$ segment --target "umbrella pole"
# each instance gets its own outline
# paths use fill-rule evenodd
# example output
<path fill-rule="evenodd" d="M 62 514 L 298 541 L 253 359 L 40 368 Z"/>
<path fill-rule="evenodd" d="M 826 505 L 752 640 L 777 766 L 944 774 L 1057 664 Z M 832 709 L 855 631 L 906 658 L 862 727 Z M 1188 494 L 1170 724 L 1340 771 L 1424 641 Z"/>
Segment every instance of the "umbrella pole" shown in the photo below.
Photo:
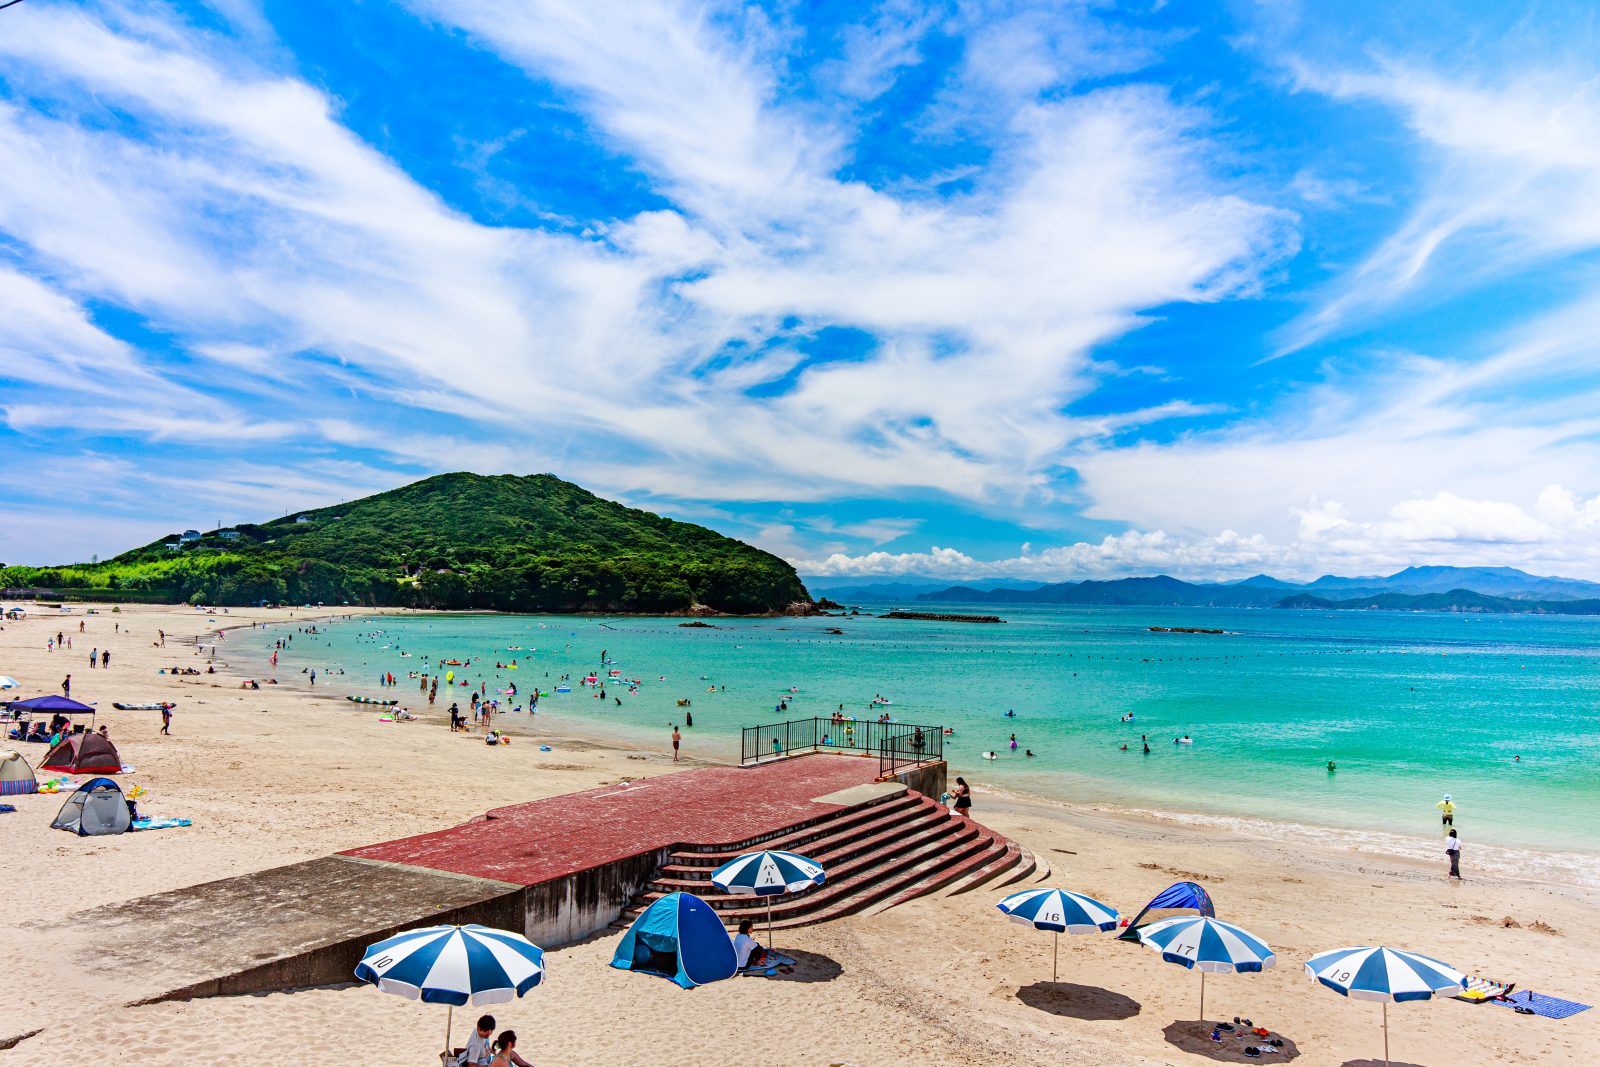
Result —
<path fill-rule="evenodd" d="M 450 1058 L 451 1048 L 451 1034 L 453 1027 L 453 1005 L 447 1005 L 447 1025 L 443 1059 L 441 1063 L 448 1063 Z"/>
<path fill-rule="evenodd" d="M 772 905 L 771 899 L 769 895 L 768 904 L 769 932 L 769 940 L 768 949 L 769 953 L 775 953 L 773 930 Z"/>
<path fill-rule="evenodd" d="M 1052 966 L 1052 983 L 1057 983 L 1058 977 L 1059 931 L 1054 936 L 1054 942 Z"/>
<path fill-rule="evenodd" d="M 1387 1000 L 1382 1003 L 1383 1015 L 1384 1055 L 1385 1067 L 1389 1067 L 1389 1045 L 1387 1027 Z"/>
<path fill-rule="evenodd" d="M 1204 1006 L 1205 982 L 1206 972 L 1201 971 L 1200 998 L 1200 1020 L 1203 1025 L 1204 1019 Z"/>

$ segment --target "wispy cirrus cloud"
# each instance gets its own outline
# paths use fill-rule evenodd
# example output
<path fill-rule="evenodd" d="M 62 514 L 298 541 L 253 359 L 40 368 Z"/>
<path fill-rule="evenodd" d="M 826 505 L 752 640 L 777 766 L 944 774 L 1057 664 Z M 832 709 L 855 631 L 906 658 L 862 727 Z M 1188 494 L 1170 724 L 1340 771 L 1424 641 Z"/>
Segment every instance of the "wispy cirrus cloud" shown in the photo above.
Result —
<path fill-rule="evenodd" d="M 0 482 L 23 493 L 46 460 L 61 493 L 120 523 L 142 523 L 156 493 L 172 513 L 309 505 L 442 469 L 555 470 L 613 495 L 700 515 L 817 567 L 1047 576 L 1157 568 L 1198 576 L 1248 569 L 1372 569 L 1391 561 L 1539 559 L 1600 570 L 1584 546 L 1598 463 L 1600 283 L 1586 264 L 1599 238 L 1596 63 L 1576 46 L 1535 71 L 1517 50 L 1473 46 L 1473 28 L 1440 15 L 1427 48 L 1360 17 L 1331 34 L 1314 8 L 1272 6 L 1289 28 L 1242 34 L 1225 16 L 1008 0 L 877 4 L 820 26 L 810 8 L 680 0 L 416 0 L 351 20 L 392 19 L 448 60 L 451 83 L 537 90 L 537 109 L 484 91 L 479 144 L 450 142 L 460 179 L 386 130 L 431 102 L 405 81 L 308 44 L 296 11 L 225 0 L 200 10 L 145 2 L 32 2 L 9 13 L 0 43 L 0 375 L 7 379 Z M 989 563 L 963 537 L 976 517 L 1041 546 Z M 1308 143 L 1352 114 L 1385 143 Z M 541 124 L 540 109 L 560 112 L 581 160 Z M 545 199 L 622 180 L 638 195 Z M 877 504 L 831 519 L 821 505 L 866 499 Z M 87 431 L 65 447 L 50 428 L 72 421 Z M 184 449 L 205 449 L 209 470 L 196 478 Z"/>
<path fill-rule="evenodd" d="M 378 401 L 466 422 L 491 439 L 526 435 L 534 455 L 561 455 L 568 471 L 621 492 L 646 488 L 702 499 L 756 493 L 813 499 L 837 490 L 928 488 L 979 501 L 998 493 L 1049 493 L 1047 471 L 1068 443 L 1104 432 L 1104 420 L 1075 420 L 1063 409 L 1094 385 L 1093 345 L 1133 328 L 1149 305 L 1230 298 L 1294 246 L 1289 216 L 1233 193 L 1211 167 L 1203 116 L 1152 85 L 1120 85 L 1050 100 L 1008 83 L 998 98 L 1003 149 L 978 195 L 932 200 L 838 177 L 858 130 L 779 92 L 785 38 L 753 10 L 682 5 L 483 2 L 413 6 L 562 89 L 616 150 L 645 171 L 670 208 L 596 223 L 588 232 L 483 226 L 451 207 L 341 125 L 335 101 L 289 72 L 288 56 L 190 27 L 163 7 L 37 5 L 0 43 L 18 89 L 49 108 L 0 103 L 0 227 L 15 241 L 17 265 L 64 300 L 124 307 L 164 337 L 160 376 L 179 389 L 264 364 L 254 383 L 270 406 L 235 396 L 208 418 L 157 405 L 95 422 L 110 437 L 153 429 L 240 443 L 285 436 L 369 449 L 405 470 L 433 447 L 400 421 L 357 442 L 353 413 Z M 873 340 L 855 360 L 823 361 L 799 350 L 823 326 L 864 330 Z M 1005 44 L 974 40 L 972 56 L 1040 50 L 1037 62 L 1054 62 L 1042 8 Z M 11 428 L 28 433 L 48 417 L 46 405 L 16 407 Z M 284 417 L 315 395 L 316 418 Z M 597 442 L 554 450 L 551 438 Z"/>

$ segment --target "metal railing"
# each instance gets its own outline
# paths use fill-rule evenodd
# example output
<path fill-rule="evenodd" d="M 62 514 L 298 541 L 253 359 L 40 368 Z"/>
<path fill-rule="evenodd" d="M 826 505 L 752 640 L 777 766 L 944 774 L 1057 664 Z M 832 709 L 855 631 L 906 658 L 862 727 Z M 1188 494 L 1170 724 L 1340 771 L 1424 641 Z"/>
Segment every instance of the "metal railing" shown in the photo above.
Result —
<path fill-rule="evenodd" d="M 814 717 L 743 728 L 740 764 L 745 765 L 817 751 L 832 751 L 879 757 L 880 775 L 894 773 L 902 767 L 943 760 L 943 727 L 900 723 Z"/>

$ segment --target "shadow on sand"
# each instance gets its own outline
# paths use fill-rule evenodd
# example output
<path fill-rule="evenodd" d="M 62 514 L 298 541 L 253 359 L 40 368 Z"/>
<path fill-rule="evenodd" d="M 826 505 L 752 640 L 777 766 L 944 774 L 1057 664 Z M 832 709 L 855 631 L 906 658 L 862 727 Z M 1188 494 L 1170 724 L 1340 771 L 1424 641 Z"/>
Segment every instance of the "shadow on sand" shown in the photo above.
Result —
<path fill-rule="evenodd" d="M 829 982 L 838 978 L 843 972 L 842 966 L 832 958 L 818 953 L 784 948 L 780 945 L 778 951 L 796 960 L 792 973 L 785 973 L 781 970 L 773 974 L 746 975 L 741 977 L 758 977 L 773 981 L 812 983 Z"/>
<path fill-rule="evenodd" d="M 1101 988 L 1065 982 L 1040 981 L 1018 989 L 1017 998 L 1026 1005 L 1055 1015 L 1089 1021 L 1112 1021 L 1130 1019 L 1141 1011 L 1141 1004 L 1126 995 Z"/>
<path fill-rule="evenodd" d="M 1300 1053 L 1295 1043 L 1275 1031 L 1269 1036 L 1283 1040 L 1284 1044 L 1277 1051 L 1253 1057 L 1245 1055 L 1245 1048 L 1260 1045 L 1269 1039 L 1253 1035 L 1243 1038 L 1224 1033 L 1222 1041 L 1211 1041 L 1210 1036 L 1215 1024 L 1211 1022 L 1189 1021 L 1174 1021 L 1163 1028 L 1163 1035 L 1168 1043 L 1186 1052 L 1224 1063 L 1285 1063 L 1298 1057 Z"/>

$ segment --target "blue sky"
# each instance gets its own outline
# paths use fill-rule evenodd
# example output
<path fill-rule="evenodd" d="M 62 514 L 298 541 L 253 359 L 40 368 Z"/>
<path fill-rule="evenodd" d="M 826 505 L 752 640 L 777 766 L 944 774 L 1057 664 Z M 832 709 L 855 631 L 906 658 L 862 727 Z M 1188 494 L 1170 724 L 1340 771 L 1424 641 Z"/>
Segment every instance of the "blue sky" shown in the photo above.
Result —
<path fill-rule="evenodd" d="M 1061 578 L 1161 572 L 1197 578 L 1380 572 L 1416 562 L 1494 563 L 1600 579 L 1600 31 L 1592 5 L 1220 3 L 713 3 L 370 0 L 358 3 L 27 3 L 0 14 L 0 560 L 37 563 L 105 555 L 181 528 L 247 521 L 365 494 L 443 470 L 560 474 L 611 497 L 710 525 L 783 554 L 809 575 Z"/>

